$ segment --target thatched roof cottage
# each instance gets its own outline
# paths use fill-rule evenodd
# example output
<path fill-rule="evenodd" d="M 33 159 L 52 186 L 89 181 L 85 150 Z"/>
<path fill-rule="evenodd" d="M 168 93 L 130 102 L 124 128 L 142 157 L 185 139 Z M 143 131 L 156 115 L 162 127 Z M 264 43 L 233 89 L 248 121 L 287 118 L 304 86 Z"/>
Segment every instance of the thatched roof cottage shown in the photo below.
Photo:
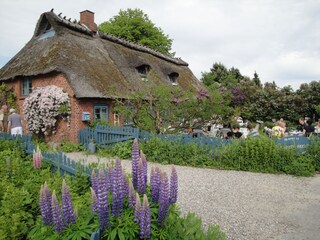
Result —
<path fill-rule="evenodd" d="M 53 85 L 63 88 L 69 95 L 71 99 L 71 122 L 70 127 L 62 121 L 58 122 L 58 130 L 51 140 L 58 141 L 65 139 L 76 143 L 78 130 L 86 126 L 86 122 L 82 120 L 82 112 L 89 112 L 92 119 L 98 119 L 104 116 L 112 123 L 121 125 L 121 121 L 112 111 L 114 99 L 127 99 L 133 92 L 145 91 L 151 84 L 164 83 L 177 86 L 185 90 L 201 88 L 201 84 L 196 78 L 183 60 L 162 54 L 146 47 L 97 31 L 97 26 L 94 22 L 94 13 L 87 10 L 80 13 L 80 22 L 68 20 L 60 14 L 56 15 L 53 11 L 43 13 L 38 21 L 32 38 L 0 71 L 0 80 L 13 88 L 18 99 L 18 104 L 21 110 L 24 99 L 28 96 L 34 87 Z"/>

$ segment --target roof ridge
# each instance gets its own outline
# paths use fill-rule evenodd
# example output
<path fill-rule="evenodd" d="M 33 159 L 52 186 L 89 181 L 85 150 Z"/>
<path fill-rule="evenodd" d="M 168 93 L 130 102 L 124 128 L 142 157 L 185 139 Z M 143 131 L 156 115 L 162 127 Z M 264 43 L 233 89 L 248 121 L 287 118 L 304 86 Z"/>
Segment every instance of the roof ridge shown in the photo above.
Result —
<path fill-rule="evenodd" d="M 67 21 L 66 16 L 63 17 L 61 16 L 62 12 L 58 15 L 52 11 L 48 12 L 45 13 L 54 16 L 55 20 L 59 22 L 61 24 L 65 26 L 81 32 L 87 35 L 89 35 L 93 37 L 96 36 L 102 39 L 108 40 L 122 45 L 129 48 L 143 52 L 145 52 L 165 60 L 179 65 L 188 66 L 188 63 L 184 61 L 180 58 L 175 58 L 175 57 L 164 54 L 158 51 L 137 43 L 109 34 L 101 32 L 99 30 L 95 33 L 88 28 L 88 27 L 83 24 L 79 22 L 75 23 L 70 21 L 71 19 L 70 17 Z"/>

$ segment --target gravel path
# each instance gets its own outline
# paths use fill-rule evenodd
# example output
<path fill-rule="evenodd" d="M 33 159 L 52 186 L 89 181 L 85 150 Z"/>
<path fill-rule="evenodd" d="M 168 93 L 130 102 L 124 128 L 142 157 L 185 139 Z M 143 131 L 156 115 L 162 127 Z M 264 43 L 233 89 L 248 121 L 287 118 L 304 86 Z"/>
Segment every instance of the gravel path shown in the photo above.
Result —
<path fill-rule="evenodd" d="M 320 239 L 320 175 L 310 178 L 300 178 L 291 176 L 255 173 L 236 171 L 228 171 L 176 166 L 179 180 L 179 188 L 178 203 L 183 214 L 192 211 L 202 218 L 205 227 L 211 224 L 218 224 L 227 235 L 228 239 L 247 240 L 264 240 L 268 239 L 281 240 L 299 240 L 304 239 L 313 240 Z M 106 163 L 107 159 L 99 159 L 94 155 L 85 156 L 81 153 L 70 153 L 66 155 L 75 160 L 81 160 L 85 163 L 94 162 Z M 171 173 L 171 166 L 162 165 L 148 162 L 149 172 L 151 166 L 159 165 L 162 170 Z M 128 173 L 131 168 L 131 162 L 124 160 L 122 162 Z"/>

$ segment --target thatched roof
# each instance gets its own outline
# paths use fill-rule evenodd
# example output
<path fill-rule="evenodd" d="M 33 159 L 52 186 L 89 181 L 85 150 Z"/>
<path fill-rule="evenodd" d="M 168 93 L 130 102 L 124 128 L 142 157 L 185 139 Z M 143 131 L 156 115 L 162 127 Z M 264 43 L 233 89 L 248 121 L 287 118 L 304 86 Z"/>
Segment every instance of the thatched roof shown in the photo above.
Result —
<path fill-rule="evenodd" d="M 71 22 L 59 16 L 52 12 L 46 12 L 41 15 L 32 38 L 0 71 L 0 80 L 6 81 L 25 76 L 35 76 L 55 72 L 63 73 L 73 89 L 77 98 L 90 98 L 94 97 L 103 98 L 125 98 L 129 97 L 131 93 L 138 91 L 145 91 L 151 84 L 159 84 L 160 82 L 171 84 L 168 75 L 172 73 L 178 73 L 177 83 L 183 89 L 187 90 L 201 88 L 201 84 L 196 78 L 188 67 L 188 64 L 180 59 L 165 55 L 143 46 L 138 45 L 100 32 L 95 33 L 85 26 L 76 22 Z M 144 64 L 150 66 L 150 71 L 148 74 L 148 82 L 142 81 L 140 76 L 136 68 Z M 42 33 L 50 28 L 54 30 L 49 37 Z"/>

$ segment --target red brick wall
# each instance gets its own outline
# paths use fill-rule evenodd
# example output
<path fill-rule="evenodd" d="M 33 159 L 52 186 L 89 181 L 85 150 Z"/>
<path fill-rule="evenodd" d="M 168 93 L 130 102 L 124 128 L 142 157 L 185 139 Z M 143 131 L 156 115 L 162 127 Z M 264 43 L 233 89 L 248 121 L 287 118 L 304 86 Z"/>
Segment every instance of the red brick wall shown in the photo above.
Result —
<path fill-rule="evenodd" d="M 51 142 L 72 141 L 70 142 L 77 143 L 78 141 L 78 130 L 82 128 L 86 127 L 87 123 L 82 121 L 82 112 L 89 112 L 91 116 L 91 119 L 93 119 L 93 108 L 95 104 L 109 104 L 109 114 L 110 118 L 109 121 L 113 124 L 112 101 L 107 99 L 75 99 L 74 92 L 63 74 L 49 74 L 47 75 L 39 76 L 32 78 L 32 87 L 42 87 L 50 85 L 54 85 L 63 88 L 68 94 L 70 98 L 71 102 L 71 109 L 70 124 L 65 120 L 60 117 L 59 118 L 56 125 L 56 133 L 46 137 L 46 141 Z M 23 104 L 25 97 L 21 96 L 21 79 L 16 79 L 16 80 L 6 82 L 7 86 L 13 88 L 16 96 L 17 96 L 18 111 L 24 119 L 23 108 Z M 25 119 L 23 125 L 24 133 L 28 133 L 26 126 Z"/>

